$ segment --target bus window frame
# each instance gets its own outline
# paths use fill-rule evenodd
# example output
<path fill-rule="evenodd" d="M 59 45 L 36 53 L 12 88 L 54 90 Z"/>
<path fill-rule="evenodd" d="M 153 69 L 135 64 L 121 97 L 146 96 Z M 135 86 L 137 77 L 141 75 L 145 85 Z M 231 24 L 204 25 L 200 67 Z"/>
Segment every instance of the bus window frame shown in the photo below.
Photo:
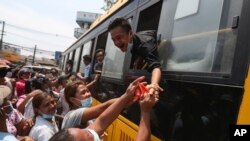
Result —
<path fill-rule="evenodd" d="M 123 75 L 121 79 L 117 78 L 107 77 L 109 76 L 103 76 L 103 75 L 102 73 L 100 78 L 102 82 L 103 81 L 119 84 L 124 85 L 126 82 L 127 73 L 129 69 L 129 67 L 126 67 L 130 65 L 130 61 L 131 57 L 130 52 L 129 50 L 128 52 L 126 52 L 123 65 Z M 128 19 L 132 18 L 131 22 L 132 30 L 135 31 L 136 29 L 132 27 L 135 27 L 136 23 L 136 21 L 137 21 L 135 17 L 137 17 L 137 10 L 133 8 L 133 9 L 129 11 L 123 15 L 120 15 L 123 17 L 127 19 Z M 105 29 L 107 30 L 107 28 L 106 28 L 101 32 L 101 33 L 105 32 Z M 111 17 L 110 20 L 113 20 L 114 17 Z M 105 46 L 105 54 L 107 48 Z"/>
<path fill-rule="evenodd" d="M 125 76 L 125 80 L 131 81 L 131 79 L 135 78 L 132 76 L 139 76 L 143 75 L 146 76 L 147 79 L 150 79 L 151 74 L 145 70 L 134 69 L 130 68 L 131 63 L 132 59 L 132 55 L 127 55 L 127 58 L 125 58 L 127 61 L 126 65 L 128 66 L 126 70 L 127 70 L 125 75 L 123 76 Z M 142 12 L 148 8 L 152 8 L 150 7 L 153 6 L 159 2 L 161 2 L 162 1 L 162 5 L 163 7 L 163 0 L 150 1 L 146 0 L 148 1 L 142 2 L 144 3 L 139 4 L 135 17 L 134 19 L 133 17 L 133 21 L 132 24 L 134 21 L 134 24 L 130 26 L 135 27 L 137 28 L 132 28 L 134 33 L 135 32 L 137 31 L 139 22 L 140 14 Z M 159 22 L 160 24 L 160 20 L 159 18 Z M 130 51 L 129 53 L 131 54 Z"/>

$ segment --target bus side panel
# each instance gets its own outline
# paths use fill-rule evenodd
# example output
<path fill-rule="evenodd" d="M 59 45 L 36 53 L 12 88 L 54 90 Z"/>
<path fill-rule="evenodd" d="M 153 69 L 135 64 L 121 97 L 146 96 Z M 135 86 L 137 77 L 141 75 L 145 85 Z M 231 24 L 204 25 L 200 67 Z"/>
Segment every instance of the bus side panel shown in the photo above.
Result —
<path fill-rule="evenodd" d="M 240 109 L 238 118 L 237 123 L 238 124 L 250 124 L 250 70 L 249 68 L 247 79 L 246 77 L 245 87 L 245 91 L 243 96 L 242 103 Z"/>

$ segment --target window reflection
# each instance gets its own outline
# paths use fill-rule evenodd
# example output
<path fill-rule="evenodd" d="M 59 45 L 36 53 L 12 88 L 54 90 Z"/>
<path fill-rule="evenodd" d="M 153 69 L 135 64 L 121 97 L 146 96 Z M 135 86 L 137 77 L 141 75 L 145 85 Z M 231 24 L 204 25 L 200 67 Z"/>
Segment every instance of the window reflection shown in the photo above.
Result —
<path fill-rule="evenodd" d="M 110 33 L 109 33 L 106 46 L 106 55 L 104 59 L 104 63 L 102 75 L 108 77 L 121 79 L 123 74 L 123 67 L 125 55 L 125 53 L 121 52 L 114 44 L 111 38 L 111 37 Z"/>
<path fill-rule="evenodd" d="M 163 39 L 158 48 L 158 50 L 161 60 L 163 66 L 163 70 L 174 71 L 199 72 L 218 72 L 229 73 L 231 70 L 236 42 L 237 30 L 231 29 L 231 22 L 230 22 L 224 18 L 222 19 L 223 12 L 224 0 L 212 0 L 206 1 L 196 1 L 199 5 L 198 11 L 194 14 L 180 18 L 178 19 L 174 18 L 171 39 Z M 240 13 L 237 11 L 233 11 L 227 15 L 231 20 L 234 16 Z M 182 10 L 177 8 L 175 15 Z M 165 37 L 164 33 L 162 37 Z M 235 3 L 233 2 L 227 2 L 230 3 Z M 181 0 L 177 2 L 182 2 Z M 194 2 L 194 0 L 189 0 Z"/>

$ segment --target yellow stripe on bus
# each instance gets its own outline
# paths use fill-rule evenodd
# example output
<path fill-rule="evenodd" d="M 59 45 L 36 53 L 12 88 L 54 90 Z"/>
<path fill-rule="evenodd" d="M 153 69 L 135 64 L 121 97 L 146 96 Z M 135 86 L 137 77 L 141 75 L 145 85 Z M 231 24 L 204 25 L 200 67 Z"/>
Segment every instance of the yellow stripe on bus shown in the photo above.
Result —
<path fill-rule="evenodd" d="M 240 108 L 237 124 L 246 124 L 250 125 L 250 69 L 249 67 L 248 75 L 246 79 L 244 90 L 244 93 L 242 101 Z"/>

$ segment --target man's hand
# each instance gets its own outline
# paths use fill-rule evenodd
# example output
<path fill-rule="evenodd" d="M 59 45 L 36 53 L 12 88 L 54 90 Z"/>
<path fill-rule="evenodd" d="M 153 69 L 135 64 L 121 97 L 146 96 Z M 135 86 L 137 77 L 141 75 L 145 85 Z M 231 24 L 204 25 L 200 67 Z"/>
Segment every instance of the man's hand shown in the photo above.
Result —
<path fill-rule="evenodd" d="M 155 95 L 155 98 L 157 102 L 159 99 L 159 93 L 163 91 L 163 89 L 157 84 L 149 84 L 151 85 L 147 85 L 146 87 L 149 91 L 149 94 L 151 94 Z"/>

